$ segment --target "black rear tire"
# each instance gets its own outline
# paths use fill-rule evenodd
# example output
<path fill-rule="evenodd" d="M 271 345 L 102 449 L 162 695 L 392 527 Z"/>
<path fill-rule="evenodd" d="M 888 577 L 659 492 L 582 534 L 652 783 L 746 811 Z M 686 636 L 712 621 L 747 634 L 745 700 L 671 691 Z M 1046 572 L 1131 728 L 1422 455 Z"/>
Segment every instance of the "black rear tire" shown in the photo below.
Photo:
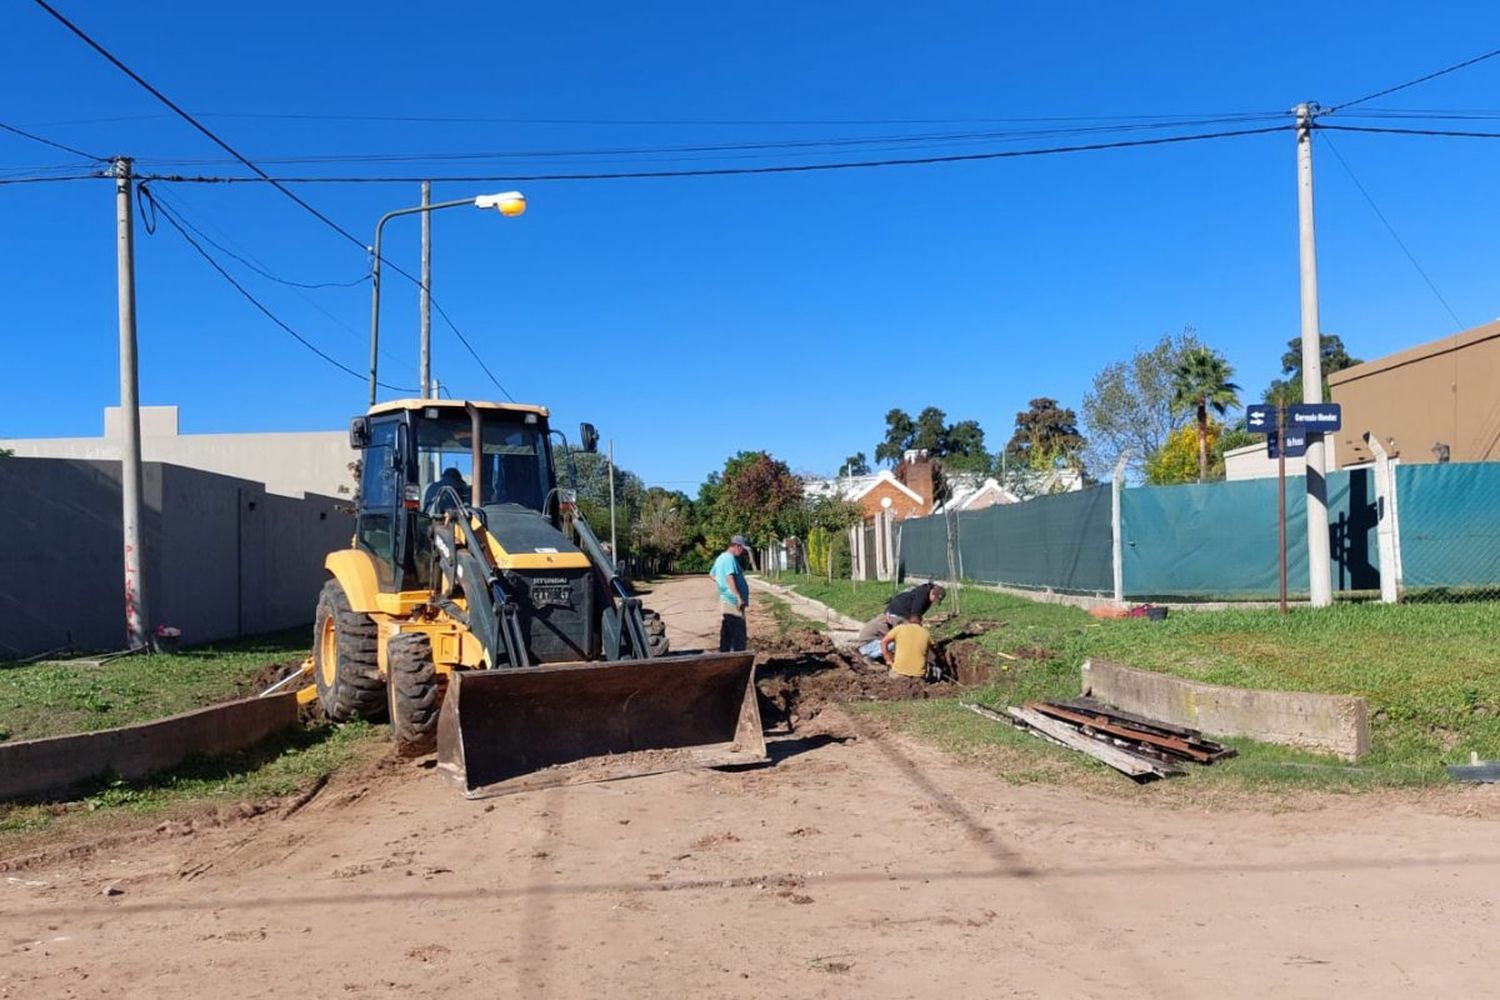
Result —
<path fill-rule="evenodd" d="M 652 656 L 662 656 L 668 653 L 670 648 L 666 633 L 665 623 L 657 612 L 643 608 L 642 613 L 649 648 Z"/>
<path fill-rule="evenodd" d="M 378 639 L 376 625 L 366 614 L 353 611 L 347 596 L 337 580 L 328 580 L 320 594 L 314 624 L 314 677 L 320 705 L 331 720 L 342 722 L 355 718 L 378 719 L 385 710 L 385 686 L 378 667 Z"/>
<path fill-rule="evenodd" d="M 401 633 L 392 637 L 387 646 L 389 709 L 393 737 L 398 755 L 412 757 L 429 753 L 435 748 L 439 703 L 438 682 L 429 637 L 421 633 Z"/>

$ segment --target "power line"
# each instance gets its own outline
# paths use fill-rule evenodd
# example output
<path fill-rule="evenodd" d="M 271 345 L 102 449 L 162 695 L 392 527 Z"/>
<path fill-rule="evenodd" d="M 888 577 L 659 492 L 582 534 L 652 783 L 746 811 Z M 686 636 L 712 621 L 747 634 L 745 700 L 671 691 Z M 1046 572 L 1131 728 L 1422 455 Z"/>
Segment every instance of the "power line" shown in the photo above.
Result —
<path fill-rule="evenodd" d="M 324 154 L 260 158 L 259 163 L 280 165 L 421 162 L 453 160 L 518 160 L 653 155 L 669 153 L 713 153 L 797 150 L 813 152 L 862 146 L 916 147 L 1049 138 L 1057 136 L 1123 133 L 1165 129 L 1259 122 L 1287 116 L 1258 114 L 1176 121 L 1105 125 L 1070 126 L 1066 128 L 993 131 L 936 132 L 715 143 L 589 148 L 396 153 Z M 188 166 L 211 166 L 237 162 L 233 160 L 166 157 L 138 157 L 137 163 L 170 163 Z"/>
<path fill-rule="evenodd" d="M 1478 138 L 1500 138 L 1500 132 L 1491 132 L 1456 130 L 1421 129 L 1374 126 L 1330 125 L 1318 123 L 1315 127 L 1320 130 L 1331 131 L 1430 136 Z"/>
<path fill-rule="evenodd" d="M 1428 274 L 1402 239 L 1353 171 L 1350 165 L 1329 137 L 1324 136 L 1323 142 L 1340 163 L 1371 209 L 1409 261 L 1460 330 L 1464 329 L 1464 325 Z"/>
<path fill-rule="evenodd" d="M 24 130 L 15 126 L 0 122 L 0 129 L 38 143 L 96 162 L 104 162 L 105 158 L 95 156 L 73 147 Z"/>
<path fill-rule="evenodd" d="M 839 126 L 938 125 L 1100 121 L 1192 120 L 1204 116 L 1195 114 L 1170 113 L 1118 115 L 1030 116 L 986 116 L 935 118 L 618 118 L 481 117 L 471 116 L 228 112 L 198 111 L 196 116 L 203 118 L 326 121 L 449 125 L 454 124 L 575 125 L 636 127 L 711 126 Z M 47 127 L 157 120 L 172 117 L 164 114 L 143 114 L 62 120 L 38 124 Z M 1227 112 L 1226 115 L 1281 116 L 1287 112 Z"/>
<path fill-rule="evenodd" d="M 175 103 L 49 4 L 46 0 L 33 1 L 81 40 L 211 141 L 322 222 L 362 249 L 367 249 L 364 242 L 277 181 Z"/>
<path fill-rule="evenodd" d="M 0 185 L 32 184 L 94 179 L 98 179 L 108 176 L 102 173 L 89 173 L 87 174 L 58 175 L 0 178 Z"/>
<path fill-rule="evenodd" d="M 142 175 L 144 179 L 185 183 L 273 183 L 279 185 L 295 183 L 418 183 L 424 180 L 438 182 L 522 182 L 635 179 L 774 174 L 956 163 L 1163 145 L 1290 131 L 1295 126 L 1288 124 L 1216 132 L 1020 150 L 993 151 L 950 155 L 825 163 L 711 168 L 684 170 L 633 171 L 568 174 L 425 176 L 294 176 L 275 178 L 264 177 L 198 176 L 159 173 Z"/>
<path fill-rule="evenodd" d="M 44 0 L 33 1 L 72 33 L 207 138 L 313 216 L 367 253 L 372 251 L 363 241 L 303 199 L 235 149 L 138 74 Z M 272 319 L 295 336 L 302 338 L 279 320 L 235 282 L 236 287 Z M 451 319 L 442 314 L 469 351 L 478 359 L 477 353 Z M 421 287 L 422 281 L 398 266 L 391 264 L 392 269 Z M 481 360 L 480 365 L 503 392 L 503 388 Z M 228 280 L 233 281 L 212 258 L 205 255 Z M 203 254 L 202 248 L 194 242 L 194 246 Z M 193 242 L 184 231 L 183 236 Z M 342 365 L 323 355 L 333 363 Z"/>
<path fill-rule="evenodd" d="M 1457 71 L 1500 55 L 1500 49 L 1496 49 L 1483 54 L 1395 86 L 1387 88 L 1327 109 L 1323 114 L 1329 114 L 1400 91 Z"/>
<path fill-rule="evenodd" d="M 185 225 L 179 221 L 173 213 L 155 199 L 145 184 L 137 189 L 149 205 L 179 233 L 188 244 L 228 283 L 266 317 L 309 350 L 336 368 L 362 381 L 367 378 L 367 374 L 356 371 L 325 352 L 280 318 L 234 278 L 189 232 Z M 377 385 L 392 391 L 407 393 L 415 390 L 381 382 Z"/>
<path fill-rule="evenodd" d="M 272 281 L 294 288 L 312 290 L 330 288 L 348 288 L 367 283 L 371 279 L 368 274 L 352 281 L 307 283 L 284 278 L 268 270 L 215 240 L 181 216 L 179 211 L 179 222 L 205 242 L 231 257 L 256 273 Z M 137 189 L 143 192 L 147 189 L 143 186 Z"/>

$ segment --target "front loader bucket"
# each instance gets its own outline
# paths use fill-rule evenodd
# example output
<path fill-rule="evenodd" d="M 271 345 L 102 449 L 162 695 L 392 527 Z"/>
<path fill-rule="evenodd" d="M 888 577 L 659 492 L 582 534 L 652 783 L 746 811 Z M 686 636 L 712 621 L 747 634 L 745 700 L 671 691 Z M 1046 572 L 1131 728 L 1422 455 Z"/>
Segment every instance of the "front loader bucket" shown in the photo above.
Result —
<path fill-rule="evenodd" d="M 451 674 L 438 722 L 438 765 L 472 798 L 545 787 L 690 768 L 763 762 L 767 759 L 753 679 L 753 653 L 714 653 L 635 660 L 563 663 L 511 669 L 456 671 Z"/>

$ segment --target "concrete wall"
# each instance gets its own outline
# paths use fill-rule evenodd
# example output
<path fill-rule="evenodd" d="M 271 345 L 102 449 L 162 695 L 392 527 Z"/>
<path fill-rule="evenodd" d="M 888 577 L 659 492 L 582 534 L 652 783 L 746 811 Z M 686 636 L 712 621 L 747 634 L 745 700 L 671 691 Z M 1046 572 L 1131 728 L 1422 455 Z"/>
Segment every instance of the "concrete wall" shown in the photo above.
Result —
<path fill-rule="evenodd" d="M 359 455 L 349 447 L 347 431 L 209 434 L 180 434 L 177 406 L 141 407 L 143 460 L 151 462 L 167 463 L 263 483 L 268 491 L 294 497 L 310 494 L 329 496 L 353 496 L 354 478 L 348 467 Z M 94 461 L 117 461 L 119 456 L 119 407 L 105 409 L 103 437 L 18 439 L 0 440 L 0 448 L 12 449 L 17 457 L 84 459 Z"/>
<path fill-rule="evenodd" d="M 224 754 L 246 748 L 297 724 L 298 708 L 294 691 L 276 695 L 240 700 L 137 725 L 59 737 L 0 744 L 0 801 L 35 797 L 64 792 L 108 773 L 132 781 L 175 766 L 194 754 Z"/>
<path fill-rule="evenodd" d="M 1500 460 L 1500 320 L 1458 334 L 1350 368 L 1329 376 L 1331 400 L 1343 406 L 1343 429 L 1335 435 L 1339 439 L 1341 466 L 1372 461 L 1362 439 L 1363 432 L 1373 431 L 1392 454 L 1398 454 L 1406 465 L 1436 462 L 1432 447 L 1439 442 L 1449 446 L 1451 462 Z"/>
<path fill-rule="evenodd" d="M 1264 478 L 1276 478 L 1278 474 L 1278 460 L 1267 456 L 1266 446 L 1263 441 L 1256 444 L 1225 451 L 1225 477 L 1227 481 L 1233 481 Z M 1337 435 L 1327 435 L 1325 443 L 1326 454 L 1325 469 L 1339 468 Z M 1305 474 L 1305 457 L 1289 457 L 1286 461 L 1286 477 L 1301 476 Z"/>
<path fill-rule="evenodd" d="M 1370 748 L 1368 708 L 1365 698 L 1295 692 L 1251 690 L 1207 684 L 1096 660 L 1086 660 L 1082 666 L 1082 692 L 1124 711 L 1217 736 L 1236 736 L 1334 754 L 1351 761 L 1366 755 Z"/>
<path fill-rule="evenodd" d="M 311 496 L 299 500 L 267 492 L 263 484 L 159 463 L 144 465 L 144 571 L 151 628 L 163 623 L 183 629 L 183 642 L 194 643 L 300 625 L 311 620 L 327 551 L 348 546 L 354 523 L 335 498 Z M 124 639 L 119 463 L 11 457 L 0 460 L 0 608 L 0 657 L 25 655 L 65 646 L 80 649 L 119 649 Z"/>

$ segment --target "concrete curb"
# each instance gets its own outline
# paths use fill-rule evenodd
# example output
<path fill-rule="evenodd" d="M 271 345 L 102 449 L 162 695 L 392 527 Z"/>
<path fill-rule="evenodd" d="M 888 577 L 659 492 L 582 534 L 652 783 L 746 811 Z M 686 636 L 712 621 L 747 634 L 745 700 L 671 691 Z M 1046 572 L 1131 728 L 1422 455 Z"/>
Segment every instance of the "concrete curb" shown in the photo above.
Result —
<path fill-rule="evenodd" d="M 298 723 L 298 709 L 294 691 L 261 698 L 248 698 L 140 724 L 86 733 L 0 744 L 0 801 L 63 793 L 108 773 L 132 781 L 175 766 L 192 754 L 221 754 L 243 749 Z"/>
<path fill-rule="evenodd" d="M 1092 659 L 1084 661 L 1081 669 L 1083 693 L 1123 710 L 1218 736 L 1241 736 L 1261 741 L 1334 754 L 1346 760 L 1356 760 L 1370 752 L 1369 707 L 1363 697 L 1233 688 L 1203 683 Z"/>
<path fill-rule="evenodd" d="M 863 623 L 847 616 L 821 602 L 803 595 L 788 587 L 771 583 L 759 577 L 748 577 L 752 588 L 759 588 L 777 596 L 788 603 L 792 610 L 804 617 L 827 624 L 831 631 L 856 633 L 863 628 Z M 853 636 L 843 637 L 852 640 Z"/>

